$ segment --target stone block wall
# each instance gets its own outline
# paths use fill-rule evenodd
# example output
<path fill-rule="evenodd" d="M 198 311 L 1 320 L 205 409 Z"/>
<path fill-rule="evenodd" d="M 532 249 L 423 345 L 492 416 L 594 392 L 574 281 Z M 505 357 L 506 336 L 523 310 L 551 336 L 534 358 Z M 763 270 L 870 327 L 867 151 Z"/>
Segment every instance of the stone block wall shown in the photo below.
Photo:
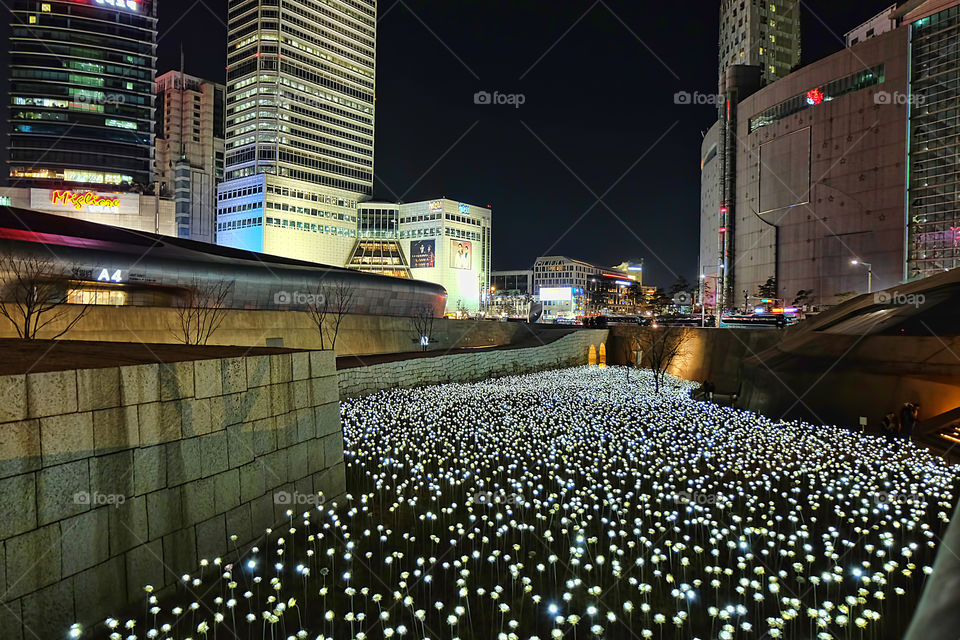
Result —
<path fill-rule="evenodd" d="M 5 376 L 0 376 L 0 639 L 11 640 L 63 637 L 72 622 L 90 623 L 119 612 L 130 602 L 142 602 L 146 583 L 160 591 L 198 568 L 201 559 L 224 555 L 257 541 L 267 528 L 285 520 L 286 509 L 307 510 L 295 501 L 322 491 L 329 500 L 345 493 L 343 444 L 334 356 L 328 352 L 303 352 Z"/>
<path fill-rule="evenodd" d="M 65 337 L 71 340 L 168 344 L 177 343 L 176 334 L 172 328 L 178 326 L 177 310 L 172 308 L 123 306 L 92 306 L 82 319 Z M 222 324 L 210 338 L 209 345 L 265 346 L 281 338 L 283 347 L 309 350 L 329 348 L 329 342 L 321 346 L 318 331 L 306 312 L 230 309 L 225 313 Z M 410 318 L 350 314 L 345 316 L 337 339 L 336 350 L 342 356 L 419 351 L 419 337 Z M 530 337 L 529 329 L 522 323 L 437 318 L 434 323 L 430 341 L 436 349 L 469 348 L 504 345 Z M 56 334 L 73 315 L 67 314 L 62 319 L 52 323 L 41 337 L 48 337 Z M 3 320 L 0 324 L 0 339 L 17 337 L 13 325 Z"/>
<path fill-rule="evenodd" d="M 587 364 L 588 352 L 591 345 L 598 347 L 607 340 L 608 330 L 577 330 L 550 343 L 535 347 L 482 351 L 417 358 L 339 370 L 340 398 L 365 396 L 383 389 L 400 388 L 455 382 L 472 382 L 506 376 Z"/>

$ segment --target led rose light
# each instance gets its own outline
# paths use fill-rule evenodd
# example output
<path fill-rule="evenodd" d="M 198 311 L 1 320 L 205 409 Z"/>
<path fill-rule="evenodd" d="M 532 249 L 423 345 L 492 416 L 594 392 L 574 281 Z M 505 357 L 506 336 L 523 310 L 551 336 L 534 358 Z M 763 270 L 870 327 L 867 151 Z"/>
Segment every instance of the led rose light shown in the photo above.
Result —
<path fill-rule="evenodd" d="M 650 377 L 612 367 L 568 369 L 478 383 L 383 391 L 365 398 L 342 401 L 347 487 L 345 496 L 289 519 L 218 577 L 216 571 L 182 576 L 178 593 L 158 599 L 150 586 L 143 620 L 126 623 L 129 636 L 137 623 L 171 640 L 216 636 L 307 638 L 463 637 L 518 639 L 596 637 L 851 637 L 879 639 L 902 632 L 922 588 L 954 504 L 955 470 L 923 449 L 835 427 L 780 420 L 690 399 L 691 383 L 670 379 L 658 395 Z M 84 637 L 118 635 L 121 624 L 113 617 L 98 628 L 83 628 Z"/>

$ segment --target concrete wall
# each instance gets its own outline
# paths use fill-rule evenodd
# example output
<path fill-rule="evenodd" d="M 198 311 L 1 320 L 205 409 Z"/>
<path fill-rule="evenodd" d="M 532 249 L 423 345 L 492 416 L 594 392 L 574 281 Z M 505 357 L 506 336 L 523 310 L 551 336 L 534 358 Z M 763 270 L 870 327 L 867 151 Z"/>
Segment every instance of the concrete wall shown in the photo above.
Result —
<path fill-rule="evenodd" d="M 746 359 L 767 349 L 782 339 L 783 332 L 776 330 L 696 328 L 687 328 L 682 330 L 686 336 L 683 353 L 676 358 L 668 370 L 670 374 L 688 380 L 701 382 L 709 378 L 716 386 L 718 392 L 727 393 L 739 390 L 741 379 L 741 367 Z M 611 336 L 608 346 L 608 362 L 612 364 L 624 364 L 631 360 L 631 340 L 653 330 L 645 327 L 618 325 L 611 330 Z"/>
<path fill-rule="evenodd" d="M 176 343 L 174 328 L 178 322 L 176 309 L 168 308 L 94 306 L 65 337 L 72 340 L 166 343 Z M 266 346 L 267 338 L 282 338 L 284 347 L 300 349 L 320 349 L 319 335 L 308 313 L 292 311 L 230 310 L 209 344 L 216 345 Z M 416 351 L 421 349 L 410 318 L 356 315 L 345 317 L 336 345 L 337 355 L 360 355 Z M 512 343 L 531 334 L 525 324 L 486 321 L 435 319 L 431 346 L 444 350 L 462 347 L 498 346 Z M 13 325 L 0 317 L 0 337 L 16 337 Z M 51 323 L 49 331 L 39 337 L 54 336 L 60 330 L 61 323 Z M 63 320 L 71 320 L 74 316 L 70 313 Z"/>
<path fill-rule="evenodd" d="M 290 505 L 277 500 L 278 491 L 309 496 L 320 490 L 329 498 L 345 493 L 343 450 L 334 359 L 330 351 L 274 355 L 0 376 L 0 578 L 0 639 L 61 638 L 72 621 L 93 622 L 133 601 L 142 602 L 145 583 L 159 590 L 176 582 L 179 574 L 196 571 L 202 558 L 212 558 L 257 540 L 267 528 L 281 521 Z"/>
<path fill-rule="evenodd" d="M 339 370 L 340 398 L 368 395 L 382 389 L 403 388 L 453 382 L 470 382 L 511 375 L 586 364 L 590 345 L 597 347 L 607 340 L 608 330 L 579 330 L 542 346 L 410 359 L 369 366 Z"/>
<path fill-rule="evenodd" d="M 867 287 L 866 269 L 852 266 L 849 261 L 856 256 L 873 264 L 873 291 L 898 284 L 904 277 L 904 209 L 906 182 L 907 105 L 889 96 L 906 96 L 908 73 L 907 27 L 874 38 L 807 65 L 743 100 L 737 107 L 736 207 L 734 211 L 733 306 L 742 306 L 744 289 L 751 295 L 771 276 L 778 277 L 779 295 L 789 304 L 800 289 L 813 290 L 814 305 L 835 304 L 849 291 L 864 292 Z M 783 101 L 883 63 L 885 82 L 810 107 L 750 133 L 749 119 Z"/>

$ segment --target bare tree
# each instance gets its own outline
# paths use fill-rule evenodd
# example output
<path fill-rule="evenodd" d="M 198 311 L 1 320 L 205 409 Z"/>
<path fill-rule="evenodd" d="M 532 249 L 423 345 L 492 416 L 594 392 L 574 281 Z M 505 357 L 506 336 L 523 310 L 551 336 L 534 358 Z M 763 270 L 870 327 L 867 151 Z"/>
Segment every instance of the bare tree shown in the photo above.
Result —
<path fill-rule="evenodd" d="M 415 310 L 414 314 L 411 318 L 411 322 L 414 332 L 415 339 L 419 342 L 422 351 L 426 351 L 432 338 L 432 332 L 435 318 L 434 317 L 433 309 L 428 305 L 423 305 Z"/>
<path fill-rule="evenodd" d="M 315 288 L 312 294 L 311 299 L 307 307 L 307 313 L 314 324 L 319 335 L 320 341 L 320 350 L 326 350 L 325 335 L 330 313 L 330 302 L 327 297 L 325 292 L 325 288 L 322 284 L 318 284 Z"/>
<path fill-rule="evenodd" d="M 335 349 L 336 342 L 344 317 L 352 311 L 356 296 L 356 290 L 344 281 L 338 281 L 328 288 L 326 297 L 329 301 L 329 316 L 327 324 L 327 337 L 330 343 L 331 349 Z"/>
<path fill-rule="evenodd" d="M 356 298 L 356 291 L 348 282 L 338 281 L 332 284 L 325 285 L 321 283 L 316 287 L 308 307 L 307 312 L 317 329 L 320 336 L 321 349 L 325 349 L 327 342 L 334 350 L 344 317 L 353 311 Z"/>
<path fill-rule="evenodd" d="M 643 362 L 636 362 L 637 367 L 643 366 L 644 362 L 648 363 L 654 375 L 655 392 L 659 393 L 666 373 L 669 368 L 678 357 L 682 358 L 687 354 L 686 345 L 691 335 L 685 327 L 669 326 L 662 326 L 654 328 L 647 328 L 638 335 L 630 340 L 631 351 L 638 352 Z"/>
<path fill-rule="evenodd" d="M 69 305 L 67 294 L 71 278 L 70 272 L 52 257 L 32 255 L 26 256 L 15 256 L 9 253 L 0 253 L 0 315 L 13 324 L 19 338 L 30 340 L 37 339 L 41 331 L 55 323 L 62 328 L 50 338 L 58 339 L 75 327 L 88 311 L 89 305 Z"/>
<path fill-rule="evenodd" d="M 225 319 L 227 311 L 225 303 L 233 288 L 233 282 L 222 280 L 207 283 L 194 278 L 189 288 L 178 300 L 176 305 L 177 317 L 177 325 L 173 331 L 178 342 L 189 345 L 206 345 L 210 338 L 219 328 Z"/>

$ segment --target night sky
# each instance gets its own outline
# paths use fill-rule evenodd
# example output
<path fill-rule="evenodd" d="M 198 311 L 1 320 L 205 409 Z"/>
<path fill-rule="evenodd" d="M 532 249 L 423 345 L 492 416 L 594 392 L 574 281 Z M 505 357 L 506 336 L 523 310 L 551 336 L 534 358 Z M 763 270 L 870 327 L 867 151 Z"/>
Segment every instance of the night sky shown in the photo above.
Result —
<path fill-rule="evenodd" d="M 527 269 L 538 255 L 563 254 L 604 265 L 645 258 L 645 283 L 669 286 L 678 274 L 695 282 L 697 269 L 700 140 L 715 119 L 714 107 L 673 104 L 676 91 L 711 93 L 716 90 L 718 3 L 702 0 L 689 2 L 530 0 L 379 0 L 375 197 L 409 202 L 443 196 L 493 208 L 493 269 Z M 159 73 L 178 67 L 181 42 L 188 73 L 224 82 L 226 0 L 160 0 Z M 811 0 L 803 5 L 804 64 L 843 48 L 842 34 L 890 4 L 890 0 L 851 2 Z M 474 104 L 477 91 L 524 94 L 523 106 Z"/>

